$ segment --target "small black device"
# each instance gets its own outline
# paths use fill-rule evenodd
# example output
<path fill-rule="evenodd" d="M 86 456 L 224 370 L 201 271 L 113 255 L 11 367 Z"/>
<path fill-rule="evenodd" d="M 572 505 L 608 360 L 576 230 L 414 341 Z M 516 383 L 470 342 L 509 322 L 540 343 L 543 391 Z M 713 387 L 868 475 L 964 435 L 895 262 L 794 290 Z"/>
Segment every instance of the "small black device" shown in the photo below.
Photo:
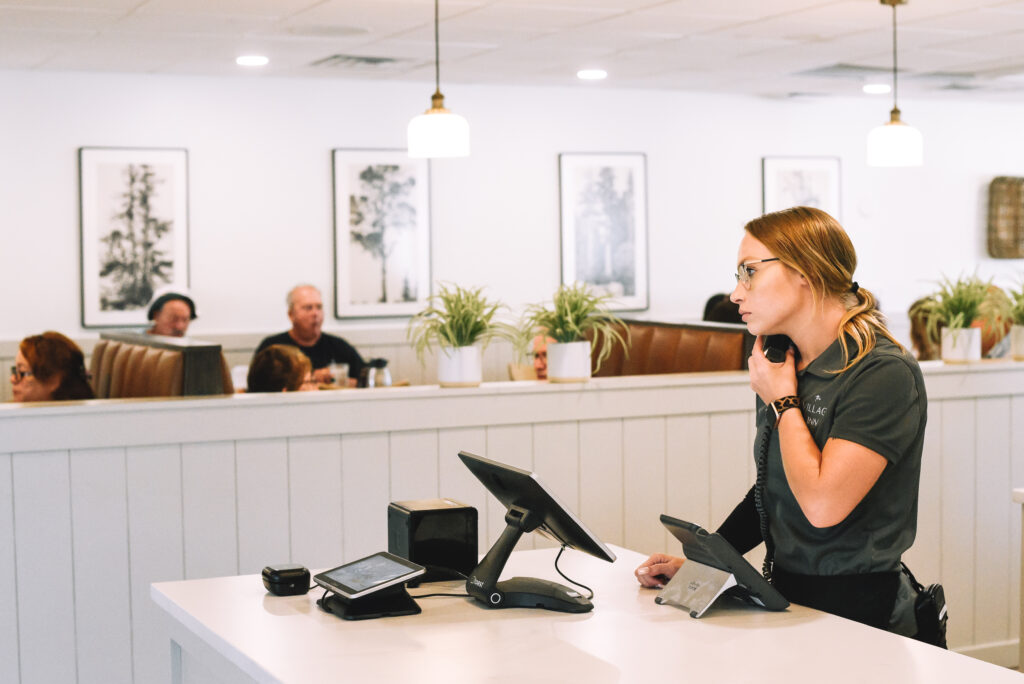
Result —
<path fill-rule="evenodd" d="M 387 552 L 379 552 L 316 575 L 313 579 L 315 583 L 333 594 L 318 601 L 318 605 L 326 611 L 350 620 L 413 614 L 421 612 L 419 607 L 406 591 L 404 582 L 423 574 L 426 570 L 422 566 Z"/>
<path fill-rule="evenodd" d="M 762 348 L 765 356 L 771 363 L 781 363 L 785 362 L 787 352 L 791 345 L 791 340 L 786 335 L 778 334 L 764 337 L 762 341 Z"/>
<path fill-rule="evenodd" d="M 946 638 L 948 618 L 948 614 L 943 587 L 939 584 L 931 584 L 926 587 L 919 583 L 905 563 L 901 563 L 901 569 L 908 579 L 915 592 L 915 615 L 918 631 L 913 637 L 914 639 L 937 646 L 944 649 L 948 648 Z"/>
<path fill-rule="evenodd" d="M 521 534 L 536 531 L 565 546 L 583 551 L 608 562 L 614 562 L 616 556 L 563 505 L 553 495 L 539 480 L 534 473 L 465 452 L 459 452 L 459 457 L 467 467 L 507 509 L 505 517 L 506 527 L 484 558 L 470 573 L 466 585 L 469 594 L 489 608 L 521 607 L 536 608 L 575 613 L 593 610 L 593 604 L 578 592 L 558 583 L 535 578 L 514 577 L 501 582 L 497 581 Z"/>
<path fill-rule="evenodd" d="M 270 593 L 280 596 L 302 595 L 308 592 L 310 585 L 310 571 L 302 565 L 294 564 L 276 564 L 266 566 L 262 572 L 262 580 L 265 587 Z"/>
<path fill-rule="evenodd" d="M 446 498 L 391 502 L 388 507 L 388 552 L 427 567 L 426 573 L 408 582 L 408 586 L 415 587 L 421 583 L 465 578 L 479 561 L 478 548 L 478 513 L 475 507 Z"/>
<path fill-rule="evenodd" d="M 745 560 L 741 554 L 719 534 L 709 532 L 695 524 L 662 514 L 660 518 L 661 522 L 682 544 L 686 562 L 655 600 L 659 603 L 677 603 L 689 610 L 691 616 L 697 618 L 721 595 L 735 596 L 755 605 L 771 610 L 783 610 L 789 606 L 788 600 Z M 673 594 L 679 594 L 679 584 L 687 584 L 683 592 L 688 600 L 681 604 Z"/>

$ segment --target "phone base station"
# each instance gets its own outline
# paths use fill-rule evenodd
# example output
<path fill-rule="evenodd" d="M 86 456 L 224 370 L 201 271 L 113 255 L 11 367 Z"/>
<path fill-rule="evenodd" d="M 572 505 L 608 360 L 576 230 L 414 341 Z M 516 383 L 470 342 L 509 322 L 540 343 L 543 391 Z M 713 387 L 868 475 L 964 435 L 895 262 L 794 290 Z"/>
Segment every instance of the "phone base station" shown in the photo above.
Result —
<path fill-rule="evenodd" d="M 353 599 L 348 599 L 332 592 L 316 602 L 325 612 L 334 614 L 346 620 L 358 620 L 417 614 L 421 613 L 421 608 L 409 594 L 403 585 L 399 584 L 377 592 L 363 598 Z"/>

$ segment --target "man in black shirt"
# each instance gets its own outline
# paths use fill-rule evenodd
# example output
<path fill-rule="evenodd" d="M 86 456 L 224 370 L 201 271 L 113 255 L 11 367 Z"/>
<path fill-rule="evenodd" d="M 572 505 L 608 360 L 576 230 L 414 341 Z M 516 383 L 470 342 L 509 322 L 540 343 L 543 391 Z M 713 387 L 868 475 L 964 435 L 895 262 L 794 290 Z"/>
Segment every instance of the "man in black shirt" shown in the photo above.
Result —
<path fill-rule="evenodd" d="M 293 327 L 285 332 L 265 338 L 256 349 L 255 355 L 270 345 L 281 344 L 298 347 L 311 361 L 313 369 L 313 379 L 319 382 L 331 382 L 329 364 L 334 363 L 348 363 L 349 377 L 353 379 L 358 378 L 365 363 L 355 348 L 342 338 L 321 332 L 324 317 L 322 299 L 319 290 L 311 285 L 299 285 L 292 289 L 287 295 L 288 315 Z"/>

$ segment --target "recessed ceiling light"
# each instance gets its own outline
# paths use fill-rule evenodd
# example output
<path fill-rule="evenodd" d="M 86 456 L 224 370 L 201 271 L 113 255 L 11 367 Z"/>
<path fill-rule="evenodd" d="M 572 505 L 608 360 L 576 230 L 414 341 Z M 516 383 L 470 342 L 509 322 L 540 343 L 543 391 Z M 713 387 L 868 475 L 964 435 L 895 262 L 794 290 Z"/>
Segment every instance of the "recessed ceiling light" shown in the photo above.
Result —
<path fill-rule="evenodd" d="M 257 67 L 266 65 L 269 63 L 269 59 L 265 56 L 259 55 L 245 55 L 237 57 L 236 62 L 239 66 Z"/>
<path fill-rule="evenodd" d="M 869 83 L 864 85 L 862 89 L 865 94 L 887 94 L 891 92 L 891 86 L 883 83 Z"/>
<path fill-rule="evenodd" d="M 576 74 L 579 79 L 584 80 L 601 80 L 606 78 L 608 74 L 604 69 L 581 69 Z"/>

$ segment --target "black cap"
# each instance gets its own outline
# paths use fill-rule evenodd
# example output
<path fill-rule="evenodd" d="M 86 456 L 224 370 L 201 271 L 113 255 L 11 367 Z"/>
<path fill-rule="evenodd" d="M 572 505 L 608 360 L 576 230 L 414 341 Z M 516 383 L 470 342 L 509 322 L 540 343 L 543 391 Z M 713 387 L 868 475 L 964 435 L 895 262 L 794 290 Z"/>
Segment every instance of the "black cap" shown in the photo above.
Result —
<path fill-rule="evenodd" d="M 149 307 L 147 316 L 149 320 L 153 320 L 155 316 L 163 307 L 167 302 L 176 300 L 184 302 L 189 306 L 190 312 L 190 320 L 195 320 L 197 316 L 194 301 L 186 295 L 175 292 L 167 292 L 153 300 Z"/>

